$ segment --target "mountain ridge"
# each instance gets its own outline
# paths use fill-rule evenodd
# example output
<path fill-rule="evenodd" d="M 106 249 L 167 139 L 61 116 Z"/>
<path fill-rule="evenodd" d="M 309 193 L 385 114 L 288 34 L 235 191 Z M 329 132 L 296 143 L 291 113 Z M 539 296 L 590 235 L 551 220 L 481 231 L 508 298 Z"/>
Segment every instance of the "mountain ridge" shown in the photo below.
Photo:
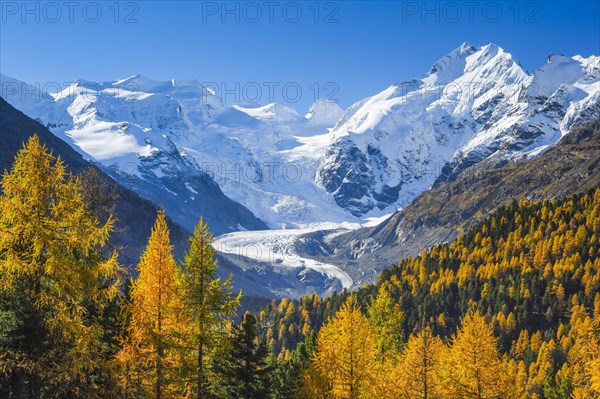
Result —
<path fill-rule="evenodd" d="M 597 57 L 557 57 L 529 74 L 512 55 L 493 43 L 477 48 L 465 43 L 436 62 L 429 71 L 418 79 L 395 84 L 375 95 L 355 103 L 337 123 L 331 133 L 334 138 L 320 164 L 317 178 L 339 205 L 357 215 L 370 215 L 374 210 L 407 205 L 411 199 L 438 181 L 453 179 L 463 170 L 497 153 L 509 158 L 515 154 L 530 153 L 555 144 L 569 129 L 591 120 L 600 115 L 600 63 Z"/>
<path fill-rule="evenodd" d="M 406 205 L 417 195 L 439 181 L 452 180 L 463 170 L 497 153 L 507 158 L 525 153 L 534 155 L 557 142 L 570 128 L 591 120 L 600 113 L 600 57 L 557 56 L 528 73 L 510 53 L 493 43 L 478 47 L 465 42 L 439 59 L 419 78 L 394 84 L 381 92 L 356 102 L 344 112 L 331 100 L 317 100 L 303 118 L 295 109 L 275 103 L 252 108 L 226 104 L 210 89 L 197 80 L 156 81 L 139 74 L 113 82 L 94 83 L 81 78 L 51 100 L 40 94 L 44 104 L 35 104 L 10 96 L 14 105 L 45 124 L 80 151 L 106 165 L 127 165 L 127 174 L 139 179 L 140 159 L 167 148 L 168 138 L 201 174 L 207 169 L 226 196 L 241 204 L 270 227 L 298 226 L 321 222 L 359 221 L 366 217 L 379 217 Z M 190 211 L 190 193 L 167 188 L 185 199 L 169 198 Z M 259 221 L 245 221 L 241 226 L 246 229 L 264 228 Z M 228 223 L 219 233 L 240 230 L 235 223 Z M 4 77 L 14 91 L 15 80 Z M 162 185 L 157 179 L 151 179 L 151 184 Z M 117 145 L 101 146 L 109 140 Z M 152 174 L 145 170 L 146 179 Z"/>
<path fill-rule="evenodd" d="M 511 54 L 495 44 L 477 47 L 464 43 L 436 61 L 428 71 L 417 79 L 397 83 L 378 93 L 356 102 L 344 112 L 331 100 L 317 100 L 304 116 L 284 105 L 275 103 L 254 107 L 227 104 L 198 80 L 155 81 L 140 74 L 112 82 L 96 83 L 81 79 L 54 96 L 36 92 L 37 102 L 26 97 L 33 86 L 2 76 L 3 93 L 13 104 L 41 122 L 120 183 L 166 208 L 167 214 L 189 231 L 201 215 L 224 243 L 251 243 L 264 250 L 262 254 L 224 253 L 223 260 L 259 292 L 266 292 L 254 284 L 269 277 L 267 295 L 299 295 L 312 288 L 323 295 L 374 279 L 374 272 L 404 254 L 453 237 L 456 225 L 451 223 L 435 231 L 407 225 L 403 242 L 389 225 L 347 233 L 343 230 L 379 219 L 413 203 L 423 193 L 431 192 L 446 198 L 436 187 L 446 187 L 466 173 L 481 173 L 543 156 L 574 129 L 600 117 L 600 57 L 556 56 L 532 72 L 527 72 Z M 300 258 L 285 259 L 289 251 L 281 245 L 299 248 Z M 269 233 L 252 235 L 244 231 L 274 229 Z"/>

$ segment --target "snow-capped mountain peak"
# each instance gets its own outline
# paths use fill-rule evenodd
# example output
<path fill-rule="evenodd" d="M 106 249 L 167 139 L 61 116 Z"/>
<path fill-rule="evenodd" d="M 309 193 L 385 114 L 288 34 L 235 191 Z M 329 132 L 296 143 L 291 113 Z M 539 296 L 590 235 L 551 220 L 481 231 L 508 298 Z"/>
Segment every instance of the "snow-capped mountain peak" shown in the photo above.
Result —
<path fill-rule="evenodd" d="M 493 43 L 478 48 L 465 43 L 437 61 L 429 71 L 419 79 L 396 84 L 373 96 L 355 103 L 338 122 L 331 133 L 333 141 L 327 149 L 317 175 L 317 182 L 333 195 L 339 205 L 356 215 L 371 215 L 392 205 L 402 206 L 440 179 L 452 179 L 464 169 L 494 154 L 500 153 L 507 158 L 520 154 L 535 153 L 536 149 L 552 145 L 574 125 L 600 117 L 600 78 L 594 58 L 569 57 L 557 56 L 537 70 L 530 74 L 508 52 Z"/>
<path fill-rule="evenodd" d="M 126 88 L 130 91 L 157 92 L 167 91 L 174 86 L 173 81 L 157 81 L 143 75 L 137 74 L 124 79 L 117 80 L 111 84 L 113 87 L 117 87 Z"/>
<path fill-rule="evenodd" d="M 285 106 L 278 103 L 274 102 L 263 106 L 253 107 L 246 107 L 238 105 L 234 105 L 235 108 L 247 114 L 260 120 L 278 123 L 296 123 L 300 122 L 301 118 L 297 111 L 290 107 Z"/>
<path fill-rule="evenodd" d="M 423 79 L 427 83 L 442 83 L 454 79 L 461 74 L 464 67 L 466 57 L 477 51 L 477 49 L 465 41 L 461 46 L 450 52 L 440 59 L 432 66 L 427 74 Z M 431 76 L 433 78 L 426 79 Z"/>
<path fill-rule="evenodd" d="M 511 54 L 493 43 L 477 47 L 466 42 L 434 62 L 428 72 L 415 79 L 392 85 L 381 92 L 359 101 L 344 111 L 334 102 L 325 99 L 317 100 L 303 117 L 292 108 L 276 103 L 255 107 L 226 104 L 197 80 L 156 81 L 140 74 L 112 82 L 97 83 L 79 80 L 62 92 L 33 103 L 18 93 L 32 90 L 6 77 L 1 78 L 14 92 L 6 100 L 48 126 L 85 155 L 108 166 L 115 164 L 132 164 L 132 175 L 144 179 L 151 167 L 162 177 L 164 168 L 151 166 L 164 158 L 169 141 L 182 153 L 185 166 L 194 165 L 201 172 L 208 169 L 226 194 L 244 204 L 274 227 L 289 223 L 352 220 L 356 217 L 379 216 L 404 204 L 440 179 L 451 179 L 467 167 L 499 152 L 510 158 L 553 144 L 573 126 L 600 115 L 600 56 L 570 57 L 558 55 L 540 61 L 541 67 L 528 74 Z"/>
<path fill-rule="evenodd" d="M 344 114 L 344 110 L 334 101 L 327 99 L 319 99 L 312 104 L 305 116 L 312 124 L 333 126 Z"/>

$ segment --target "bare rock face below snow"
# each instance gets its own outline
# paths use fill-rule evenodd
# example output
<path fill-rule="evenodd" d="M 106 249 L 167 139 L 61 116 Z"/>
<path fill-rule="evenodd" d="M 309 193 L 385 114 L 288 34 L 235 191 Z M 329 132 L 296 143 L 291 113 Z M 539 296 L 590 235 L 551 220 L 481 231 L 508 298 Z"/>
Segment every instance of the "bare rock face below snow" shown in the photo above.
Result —
<path fill-rule="evenodd" d="M 154 152 L 147 157 L 141 158 L 137 168 L 139 176 L 125 173 L 117 168 L 103 167 L 119 183 L 134 190 L 144 197 L 150 199 L 165 209 L 171 217 L 189 231 L 193 231 L 199 217 L 203 217 L 214 233 L 218 235 L 242 229 L 249 230 L 263 230 L 269 227 L 261 220 L 257 218 L 245 207 L 227 197 L 221 190 L 217 183 L 208 174 L 198 170 L 191 161 L 182 155 L 174 143 L 169 141 L 164 149 Z"/>
<path fill-rule="evenodd" d="M 382 210 L 397 201 L 401 183 L 394 187 L 389 187 L 386 183 L 380 190 L 372 189 L 376 184 L 376 177 L 370 164 L 374 163 L 380 168 L 386 168 L 388 160 L 380 150 L 372 146 L 368 146 L 366 155 L 348 138 L 343 138 L 327 149 L 325 156 L 334 167 L 319 169 L 317 177 L 326 189 L 331 192 L 338 205 L 347 210 L 355 216 L 361 216 L 376 207 Z"/>

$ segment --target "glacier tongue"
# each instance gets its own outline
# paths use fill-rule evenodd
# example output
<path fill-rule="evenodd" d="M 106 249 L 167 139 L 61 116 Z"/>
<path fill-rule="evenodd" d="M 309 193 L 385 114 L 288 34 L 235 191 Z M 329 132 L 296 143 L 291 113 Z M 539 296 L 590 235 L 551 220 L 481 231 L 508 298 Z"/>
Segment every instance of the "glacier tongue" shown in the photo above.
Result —
<path fill-rule="evenodd" d="M 321 296 L 327 296 L 345 289 L 350 289 L 353 284 L 352 278 L 344 271 L 338 267 L 324 262 L 315 257 L 307 258 L 300 256 L 295 246 L 301 235 L 321 229 L 317 226 L 312 228 L 281 230 L 275 230 L 256 232 L 239 232 L 222 235 L 216 239 L 213 246 L 228 259 L 238 264 L 241 258 L 247 258 L 275 266 L 274 273 L 288 276 L 289 285 L 282 290 L 276 292 L 276 296 L 297 298 L 314 292 Z"/>

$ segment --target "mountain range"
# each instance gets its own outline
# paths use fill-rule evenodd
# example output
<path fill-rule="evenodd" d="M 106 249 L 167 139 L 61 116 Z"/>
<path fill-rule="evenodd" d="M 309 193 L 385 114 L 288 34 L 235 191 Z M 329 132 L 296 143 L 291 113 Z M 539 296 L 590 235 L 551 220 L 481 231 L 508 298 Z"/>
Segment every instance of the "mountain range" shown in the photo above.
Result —
<path fill-rule="evenodd" d="M 438 60 L 422 77 L 396 84 L 343 110 L 332 100 L 318 99 L 303 116 L 290 107 L 275 103 L 257 107 L 227 104 L 199 81 L 155 81 L 140 75 L 111 82 L 76 81 L 57 93 L 47 93 L 38 87 L 1 75 L 1 95 L 8 103 L 40 123 L 84 159 L 100 169 L 127 190 L 165 209 L 173 222 L 189 233 L 201 215 L 217 235 L 223 261 L 236 274 L 237 286 L 263 296 L 295 296 L 314 291 L 324 295 L 372 281 L 378 271 L 403 256 L 456 236 L 472 220 L 484 216 L 510 196 L 524 196 L 530 188 L 545 199 L 561 195 L 567 186 L 580 187 L 578 175 L 595 176 L 597 126 L 592 123 L 600 118 L 600 57 L 554 55 L 539 68 L 527 72 L 512 55 L 494 44 L 478 47 L 465 43 Z M 540 166 L 561 179 L 534 178 Z M 380 225 L 359 227 L 377 218 L 386 218 Z"/>
<path fill-rule="evenodd" d="M 114 207 L 115 225 L 110 237 L 109 248 L 118 251 L 120 263 L 126 267 L 130 275 L 136 275 L 135 266 L 146 246 L 160 206 L 146 199 L 129 189 L 119 184 L 95 165 L 87 161 L 64 141 L 54 135 L 41 124 L 22 113 L 0 98 L 0 165 L 4 171 L 10 168 L 16 154 L 30 137 L 36 134 L 53 155 L 61 158 L 70 173 L 81 174 L 91 169 L 96 171 L 94 183 L 101 187 L 100 196 L 115 201 Z M 218 253 L 219 264 L 218 273 L 221 278 L 226 278 L 229 274 L 233 275 L 234 289 L 243 290 L 246 296 L 272 297 L 277 292 L 281 293 L 293 287 L 290 278 L 269 264 L 248 267 L 240 257 L 235 264 Z M 182 260 L 187 247 L 190 231 L 168 218 L 170 237 L 176 259 Z M 107 205 L 103 199 L 95 198 L 101 207 Z M 295 286 L 301 286 L 300 281 Z"/>

